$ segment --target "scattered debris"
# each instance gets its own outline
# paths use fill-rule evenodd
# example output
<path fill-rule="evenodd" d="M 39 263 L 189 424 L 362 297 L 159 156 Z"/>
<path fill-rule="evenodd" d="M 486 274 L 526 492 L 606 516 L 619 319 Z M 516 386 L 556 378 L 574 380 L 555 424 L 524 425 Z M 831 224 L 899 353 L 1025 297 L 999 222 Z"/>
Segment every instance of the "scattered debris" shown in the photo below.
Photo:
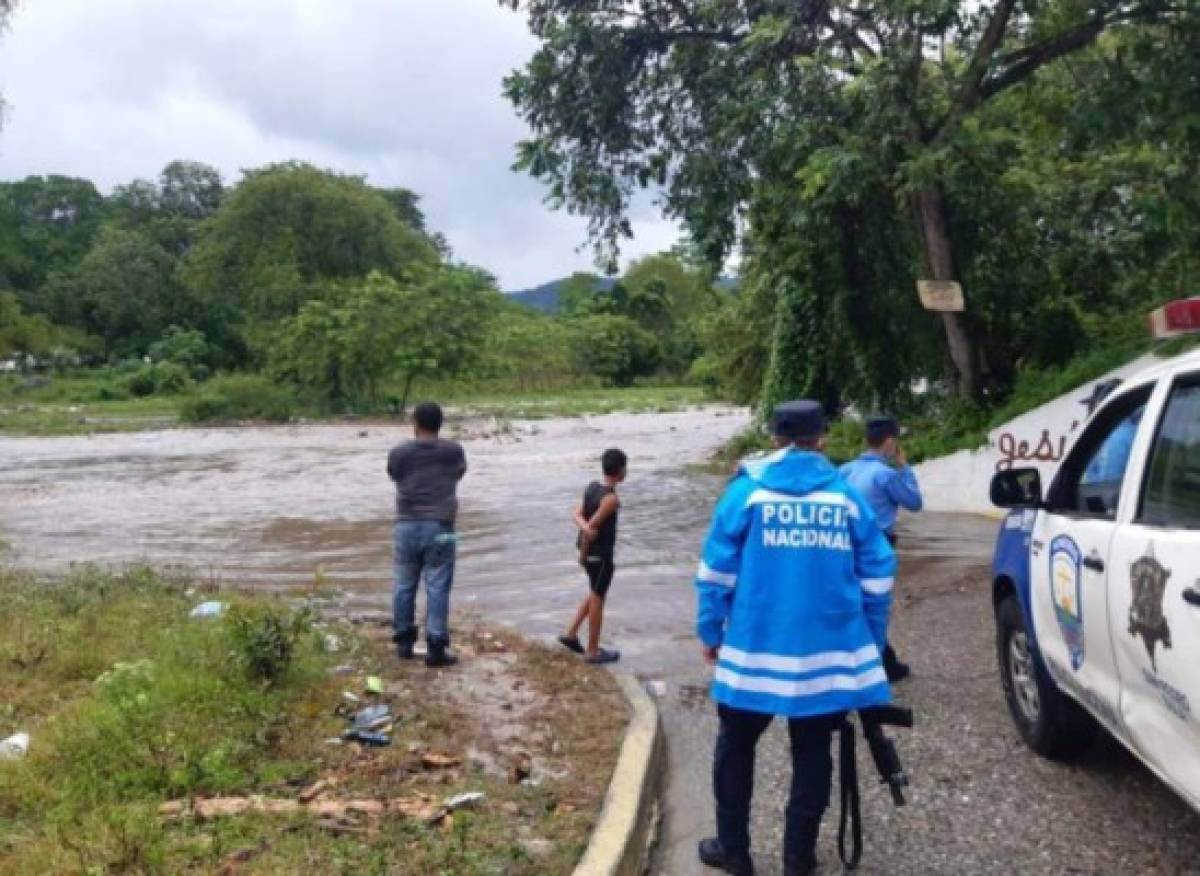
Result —
<path fill-rule="evenodd" d="M 377 818 L 388 812 L 419 820 L 428 824 L 435 824 L 456 810 L 477 806 L 486 798 L 482 792 L 468 792 L 448 799 L 440 804 L 427 795 L 380 800 L 376 799 L 315 799 L 308 802 L 258 795 L 170 801 L 159 806 L 158 813 L 161 818 L 178 819 L 191 816 L 201 822 L 251 813 L 277 815 L 310 814 L 322 819 L 334 820 L 343 826 L 352 819 L 355 827 L 362 819 Z"/>
<path fill-rule="evenodd" d="M 332 783 L 326 779 L 320 779 L 301 790 L 298 796 L 299 801 L 306 804 L 311 802 L 332 786 Z"/>
<path fill-rule="evenodd" d="M 486 795 L 482 792 L 466 792 L 452 797 L 446 800 L 443 804 L 444 808 L 449 812 L 453 812 L 460 809 L 473 808 L 484 801 Z"/>
<path fill-rule="evenodd" d="M 542 858 L 547 857 L 554 851 L 554 843 L 548 840 L 542 839 L 527 839 L 520 842 L 522 848 L 531 858 Z"/>
<path fill-rule="evenodd" d="M 208 601 L 198 605 L 192 609 L 189 616 L 193 618 L 213 618 L 221 616 L 228 608 L 228 603 L 217 601 Z"/>
<path fill-rule="evenodd" d="M 338 653 L 343 649 L 344 643 L 340 637 L 332 633 L 326 633 L 323 640 L 324 650 L 328 653 Z"/>
<path fill-rule="evenodd" d="M 392 740 L 388 734 L 380 732 L 373 732 L 351 729 L 343 733 L 342 738 L 347 741 L 355 741 L 365 745 L 376 747 L 382 747 L 390 745 Z"/>
<path fill-rule="evenodd" d="M 652 680 L 646 682 L 646 690 L 653 696 L 660 699 L 666 696 L 667 690 L 666 682 L 662 680 Z"/>
<path fill-rule="evenodd" d="M 368 676 L 365 683 L 365 689 L 368 694 L 381 695 L 384 691 L 383 680 L 378 676 Z"/>
<path fill-rule="evenodd" d="M 519 750 L 513 753 L 508 773 L 510 783 L 515 784 L 520 784 L 531 777 L 533 770 L 533 762 L 532 757 L 528 752 Z"/>
<path fill-rule="evenodd" d="M 365 707 L 358 711 L 353 718 L 354 729 L 372 731 L 378 730 L 392 723 L 394 719 L 390 705 L 382 704 Z"/>
<path fill-rule="evenodd" d="M 446 769 L 456 767 L 462 765 L 462 758 L 447 754 L 432 751 L 421 754 L 421 762 L 424 767 L 431 770 L 438 769 Z"/>
<path fill-rule="evenodd" d="M 28 751 L 31 737 L 28 733 L 20 732 L 0 741 L 0 760 L 14 761 L 24 758 Z"/>

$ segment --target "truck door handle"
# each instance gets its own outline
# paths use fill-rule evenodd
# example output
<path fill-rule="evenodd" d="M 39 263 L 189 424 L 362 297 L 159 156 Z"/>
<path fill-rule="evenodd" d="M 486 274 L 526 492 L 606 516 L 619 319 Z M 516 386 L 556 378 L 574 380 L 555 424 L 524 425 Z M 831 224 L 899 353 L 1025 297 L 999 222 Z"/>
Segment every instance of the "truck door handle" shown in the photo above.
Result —
<path fill-rule="evenodd" d="M 1104 572 L 1105 566 L 1104 561 L 1097 556 L 1089 556 L 1082 561 L 1083 566 L 1093 571 L 1100 573 Z"/>
<path fill-rule="evenodd" d="M 1194 587 L 1183 589 L 1183 597 L 1185 601 L 1191 605 L 1200 607 L 1200 592 Z"/>

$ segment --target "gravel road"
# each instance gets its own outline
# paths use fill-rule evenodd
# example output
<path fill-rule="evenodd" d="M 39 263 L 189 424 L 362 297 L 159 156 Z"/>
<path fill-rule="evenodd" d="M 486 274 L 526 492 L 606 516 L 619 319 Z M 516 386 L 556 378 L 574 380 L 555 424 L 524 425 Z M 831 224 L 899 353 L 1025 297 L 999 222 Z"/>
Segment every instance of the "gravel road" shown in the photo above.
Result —
<path fill-rule="evenodd" d="M 895 809 L 884 787 L 878 785 L 864 744 L 858 747 L 867 846 L 860 872 L 897 874 L 1126 873 L 1200 873 L 1200 818 L 1117 743 L 1106 737 L 1080 762 L 1065 765 L 1038 758 L 1025 748 L 1011 723 L 997 677 L 986 564 L 978 557 L 933 557 L 926 555 L 903 562 L 891 637 L 901 655 L 913 665 L 915 676 L 898 687 L 898 697 L 914 707 L 919 725 L 912 731 L 892 730 L 913 783 L 907 808 Z M 697 665 L 686 678 L 674 677 L 662 702 L 670 748 L 670 776 L 664 834 L 656 872 L 665 876 L 691 876 L 708 872 L 695 859 L 695 842 L 713 829 L 709 773 L 716 720 L 704 690 L 705 672 Z M 777 720 L 760 744 L 753 823 L 753 848 L 760 875 L 781 873 L 782 815 L 790 773 L 785 727 Z M 823 873 L 841 872 L 836 849 L 836 775 L 834 798 L 824 825 L 819 854 Z"/>

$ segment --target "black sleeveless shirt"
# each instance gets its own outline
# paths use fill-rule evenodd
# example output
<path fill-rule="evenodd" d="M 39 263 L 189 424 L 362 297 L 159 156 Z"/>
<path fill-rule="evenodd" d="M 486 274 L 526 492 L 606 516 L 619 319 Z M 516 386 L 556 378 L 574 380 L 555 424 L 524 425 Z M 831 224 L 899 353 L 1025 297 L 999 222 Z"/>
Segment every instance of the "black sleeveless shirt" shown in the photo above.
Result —
<path fill-rule="evenodd" d="M 612 558 L 614 552 L 617 529 L 618 508 L 605 520 L 588 549 L 589 555 Z M 606 496 L 614 493 L 613 487 L 594 481 L 586 487 L 583 496 L 583 517 L 589 520 L 593 517 Z"/>

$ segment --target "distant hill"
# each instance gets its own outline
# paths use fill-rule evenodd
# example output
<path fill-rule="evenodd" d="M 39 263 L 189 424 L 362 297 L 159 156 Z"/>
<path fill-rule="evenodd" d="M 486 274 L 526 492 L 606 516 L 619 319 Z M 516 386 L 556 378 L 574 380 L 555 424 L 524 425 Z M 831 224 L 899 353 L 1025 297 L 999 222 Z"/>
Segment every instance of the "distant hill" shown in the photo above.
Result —
<path fill-rule="evenodd" d="M 505 293 L 515 300 L 534 309 L 547 313 L 557 313 L 559 309 L 559 293 L 561 286 L 570 278 L 561 278 L 533 288 Z M 716 281 L 717 288 L 724 290 L 736 289 L 738 282 L 737 278 L 723 277 Z M 596 283 L 597 290 L 606 292 L 610 290 L 617 281 L 617 278 L 607 278 L 599 277 Z"/>
<path fill-rule="evenodd" d="M 564 277 L 533 288 L 506 293 L 513 299 L 534 309 L 548 313 L 557 313 L 559 309 L 559 291 L 561 287 L 569 278 Z M 596 286 L 597 290 L 608 292 L 616 282 L 616 278 L 597 278 Z"/>

